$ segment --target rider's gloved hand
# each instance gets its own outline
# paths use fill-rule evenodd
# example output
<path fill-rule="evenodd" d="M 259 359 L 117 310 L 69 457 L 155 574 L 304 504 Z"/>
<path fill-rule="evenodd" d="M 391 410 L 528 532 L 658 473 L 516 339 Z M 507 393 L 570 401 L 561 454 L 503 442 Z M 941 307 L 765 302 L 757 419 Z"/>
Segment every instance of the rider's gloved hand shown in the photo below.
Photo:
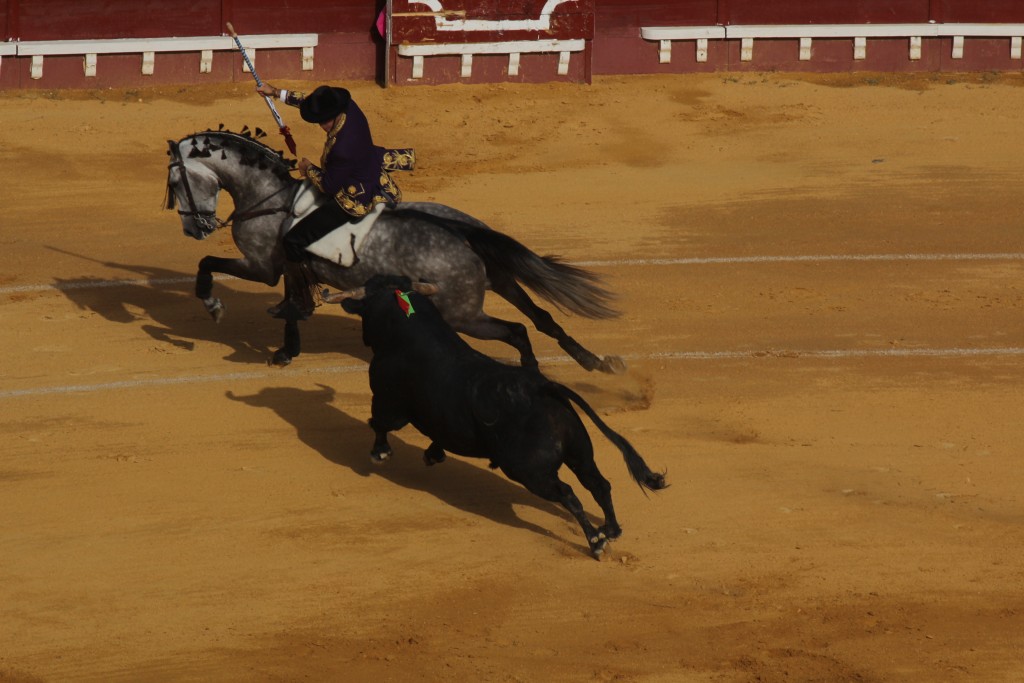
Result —
<path fill-rule="evenodd" d="M 257 92 L 261 95 L 269 97 L 279 97 L 279 90 L 273 86 L 269 84 L 264 82 L 256 88 Z"/>

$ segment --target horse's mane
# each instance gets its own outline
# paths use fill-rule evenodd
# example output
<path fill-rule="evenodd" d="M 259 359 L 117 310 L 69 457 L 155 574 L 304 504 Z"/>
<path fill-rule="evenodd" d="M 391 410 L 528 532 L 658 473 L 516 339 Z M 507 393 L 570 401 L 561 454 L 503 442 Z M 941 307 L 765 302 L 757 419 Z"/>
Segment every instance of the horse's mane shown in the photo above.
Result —
<path fill-rule="evenodd" d="M 239 163 L 246 166 L 255 166 L 262 170 L 269 169 L 278 177 L 290 177 L 289 173 L 296 163 L 294 159 L 285 159 L 283 151 L 274 150 L 257 139 L 267 134 L 257 126 L 254 133 L 246 126 L 238 133 L 223 128 L 223 123 L 217 131 L 210 129 L 185 136 L 179 141 L 179 145 L 189 139 L 193 145 L 188 157 L 208 157 L 220 151 L 221 158 L 226 158 L 225 150 L 234 149 L 239 153 Z"/>

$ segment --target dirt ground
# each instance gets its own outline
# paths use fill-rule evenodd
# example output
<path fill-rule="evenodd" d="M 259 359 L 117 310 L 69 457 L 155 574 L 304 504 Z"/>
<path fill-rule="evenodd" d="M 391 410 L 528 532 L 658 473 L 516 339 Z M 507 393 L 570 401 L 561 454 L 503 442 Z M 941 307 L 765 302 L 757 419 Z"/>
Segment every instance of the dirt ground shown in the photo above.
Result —
<path fill-rule="evenodd" d="M 716 75 L 600 78 L 592 85 L 496 85 L 392 88 L 350 84 L 383 145 L 417 147 L 421 167 L 399 178 L 407 199 L 440 201 L 471 213 L 542 253 L 555 253 L 599 273 L 618 295 L 618 321 L 557 317 L 586 347 L 628 360 L 626 375 L 588 375 L 537 333 L 532 334 L 545 372 L 583 393 L 656 469 L 667 469 L 671 488 L 648 498 L 630 481 L 619 453 L 594 430 L 598 464 L 611 483 L 624 534 L 604 561 L 593 560 L 573 519 L 477 462 L 456 458 L 428 470 L 419 458 L 426 441 L 411 428 L 395 434 L 396 457 L 382 468 L 370 464 L 369 393 L 357 321 L 338 310 L 322 311 L 303 327 L 304 353 L 286 370 L 266 365 L 282 329 L 263 312 L 281 292 L 233 279 L 216 282 L 228 315 L 216 325 L 191 293 L 199 258 L 237 253 L 226 231 L 201 244 L 184 236 L 177 215 L 162 209 L 168 140 L 221 124 L 274 127 L 249 85 L 122 91 L 0 92 L 0 335 L 5 349 L 0 394 L 0 681 L 622 681 L 1023 681 L 1024 672 L 1024 505 L 1020 469 L 1024 431 L 1024 268 L 1022 190 L 1024 76 Z M 303 156 L 318 158 L 323 134 L 286 110 Z M 476 344 L 499 358 L 512 356 L 505 346 Z M 502 301 L 488 310 L 515 318 Z"/>

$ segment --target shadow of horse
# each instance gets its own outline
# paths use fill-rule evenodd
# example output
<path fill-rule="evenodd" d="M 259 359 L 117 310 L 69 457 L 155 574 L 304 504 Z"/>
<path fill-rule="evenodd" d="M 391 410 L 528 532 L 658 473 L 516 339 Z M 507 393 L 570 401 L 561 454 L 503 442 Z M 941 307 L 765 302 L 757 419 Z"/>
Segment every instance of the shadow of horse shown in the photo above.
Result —
<path fill-rule="evenodd" d="M 214 322 L 194 295 L 194 276 L 154 266 L 109 262 L 101 262 L 105 266 L 133 273 L 138 277 L 121 282 L 104 279 L 55 279 L 54 286 L 81 309 L 91 311 L 112 322 L 137 325 L 159 343 L 190 351 L 200 342 L 218 343 L 231 348 L 224 360 L 239 363 L 268 363 L 274 350 L 269 344 L 280 337 L 280 322 L 266 314 L 266 308 L 278 300 L 274 292 L 256 293 L 232 289 L 230 279 L 220 284 L 228 289 L 225 298 L 230 309 L 220 324 Z M 357 319 L 323 315 L 305 332 L 304 351 L 309 354 L 338 352 L 366 361 L 370 360 L 369 350 L 362 345 L 360 324 Z"/>
<path fill-rule="evenodd" d="M 292 387 L 268 387 L 251 396 L 238 396 L 228 390 L 226 397 L 253 407 L 270 409 L 286 422 L 295 427 L 299 440 L 333 463 L 348 468 L 362 477 L 379 476 L 398 486 L 431 494 L 447 505 L 506 526 L 532 531 L 562 543 L 585 554 L 588 549 L 518 517 L 513 505 L 529 506 L 556 516 L 573 525 L 575 521 L 563 509 L 540 498 L 499 474 L 471 464 L 455 456 L 447 458 L 444 463 L 428 468 L 423 464 L 422 449 L 392 436 L 393 456 L 383 465 L 373 465 L 368 454 L 374 436 L 365 422 L 352 417 L 331 405 L 336 390 L 319 383 L 320 390 L 305 390 Z M 365 434 L 358 448 L 345 447 L 341 434 Z"/>

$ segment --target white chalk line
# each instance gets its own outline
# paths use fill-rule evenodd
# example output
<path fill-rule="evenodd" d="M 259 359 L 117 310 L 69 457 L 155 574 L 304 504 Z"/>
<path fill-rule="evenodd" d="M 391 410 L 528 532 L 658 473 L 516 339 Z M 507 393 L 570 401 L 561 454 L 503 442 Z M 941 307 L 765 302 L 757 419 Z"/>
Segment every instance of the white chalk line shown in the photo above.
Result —
<path fill-rule="evenodd" d="M 570 264 L 580 267 L 652 266 L 669 266 L 737 264 L 814 263 L 837 262 L 878 262 L 969 261 L 1024 261 L 1024 253 L 944 253 L 940 254 L 885 254 L 758 256 L 676 258 L 666 259 L 632 259 L 575 261 Z M 5 294 L 78 290 L 82 289 L 173 285 L 195 282 L 195 276 L 170 278 L 99 280 L 93 279 L 69 281 L 64 283 L 43 285 L 27 285 L 0 287 L 0 295 Z M 219 281 L 238 279 L 233 276 L 219 275 L 214 278 Z"/>
<path fill-rule="evenodd" d="M 195 277 L 183 277 L 170 278 L 132 279 L 101 280 L 97 279 L 74 280 L 57 284 L 12 286 L 0 288 L 0 294 L 26 293 L 48 291 L 66 291 L 86 289 L 114 288 L 119 287 L 158 287 L 164 285 L 191 283 L 195 281 Z M 214 278 L 219 281 L 239 279 L 234 276 L 226 275 L 218 275 Z"/>
<path fill-rule="evenodd" d="M 702 265 L 725 264 L 760 264 L 810 262 L 885 262 L 908 261 L 971 261 L 1024 260 L 1024 253 L 943 253 L 941 254 L 877 254 L 823 255 L 742 256 L 732 257 L 706 257 L 654 259 L 596 260 L 574 262 L 573 265 L 582 267 L 652 265 Z"/>
<path fill-rule="evenodd" d="M 625 360 L 717 360 L 771 358 L 839 359 L 865 357 L 947 357 L 1012 356 L 1024 355 L 1024 348 L 1009 347 L 986 349 L 952 348 L 946 349 L 808 350 L 720 351 L 661 352 L 644 355 L 625 355 Z M 761 263 L 890 261 L 975 261 L 1024 260 L 1024 253 L 985 253 L 963 254 L 889 254 L 718 257 L 694 258 L 603 260 L 573 262 L 578 266 L 695 265 Z M 365 371 L 366 363 L 352 366 L 333 366 L 319 369 L 311 368 L 300 371 L 277 369 L 269 371 L 130 380 L 106 383 L 60 386 L 0 391 L 0 399 L 57 394 L 72 394 L 160 386 L 236 381 L 330 373 L 337 374 Z M 177 277 L 128 280 L 89 280 L 71 281 L 54 285 L 26 285 L 0 288 L 0 294 L 130 286 L 155 286 L 194 282 L 194 277 Z M 572 363 L 572 359 L 566 355 L 539 359 L 545 363 Z M 216 280 L 238 279 L 232 276 L 217 275 Z"/>
<path fill-rule="evenodd" d="M 262 379 L 273 379 L 283 377 L 296 377 L 319 374 L 343 374 L 364 371 L 368 368 L 368 364 L 362 363 L 357 365 L 345 366 L 329 366 L 325 368 L 310 368 L 302 370 L 275 369 L 262 372 L 245 372 L 209 375 L 189 375 L 173 377 L 140 379 L 93 384 L 71 385 L 0 391 L 0 399 L 57 394 L 68 394 L 98 392 L 126 389 L 221 382 L 246 381 Z"/>
<path fill-rule="evenodd" d="M 628 354 L 621 357 L 627 361 L 650 360 L 669 360 L 692 361 L 788 359 L 836 360 L 866 358 L 948 358 L 1009 357 L 1024 356 L 1024 347 L 968 348 L 948 348 L 833 349 L 825 350 L 692 351 L 658 352 L 646 354 Z M 351 365 L 339 365 L 299 370 L 281 369 L 270 369 L 260 372 L 246 372 L 206 375 L 188 375 L 173 377 L 128 380 L 103 383 L 32 388 L 0 391 L 0 400 L 37 396 L 86 393 L 165 386 L 262 380 L 330 374 L 348 374 L 367 371 L 368 366 L 365 362 Z M 568 364 L 576 362 L 567 355 L 538 358 L 541 364 Z"/>
<path fill-rule="evenodd" d="M 800 359 L 842 359 L 865 358 L 958 358 L 1005 356 L 1024 356 L 1024 348 L 1014 347 L 1000 347 L 998 348 L 947 348 L 943 349 L 921 348 L 802 350 L 784 350 L 701 352 L 657 352 L 640 357 L 649 360 L 665 359 L 686 360 L 717 360 L 767 358 Z"/>

